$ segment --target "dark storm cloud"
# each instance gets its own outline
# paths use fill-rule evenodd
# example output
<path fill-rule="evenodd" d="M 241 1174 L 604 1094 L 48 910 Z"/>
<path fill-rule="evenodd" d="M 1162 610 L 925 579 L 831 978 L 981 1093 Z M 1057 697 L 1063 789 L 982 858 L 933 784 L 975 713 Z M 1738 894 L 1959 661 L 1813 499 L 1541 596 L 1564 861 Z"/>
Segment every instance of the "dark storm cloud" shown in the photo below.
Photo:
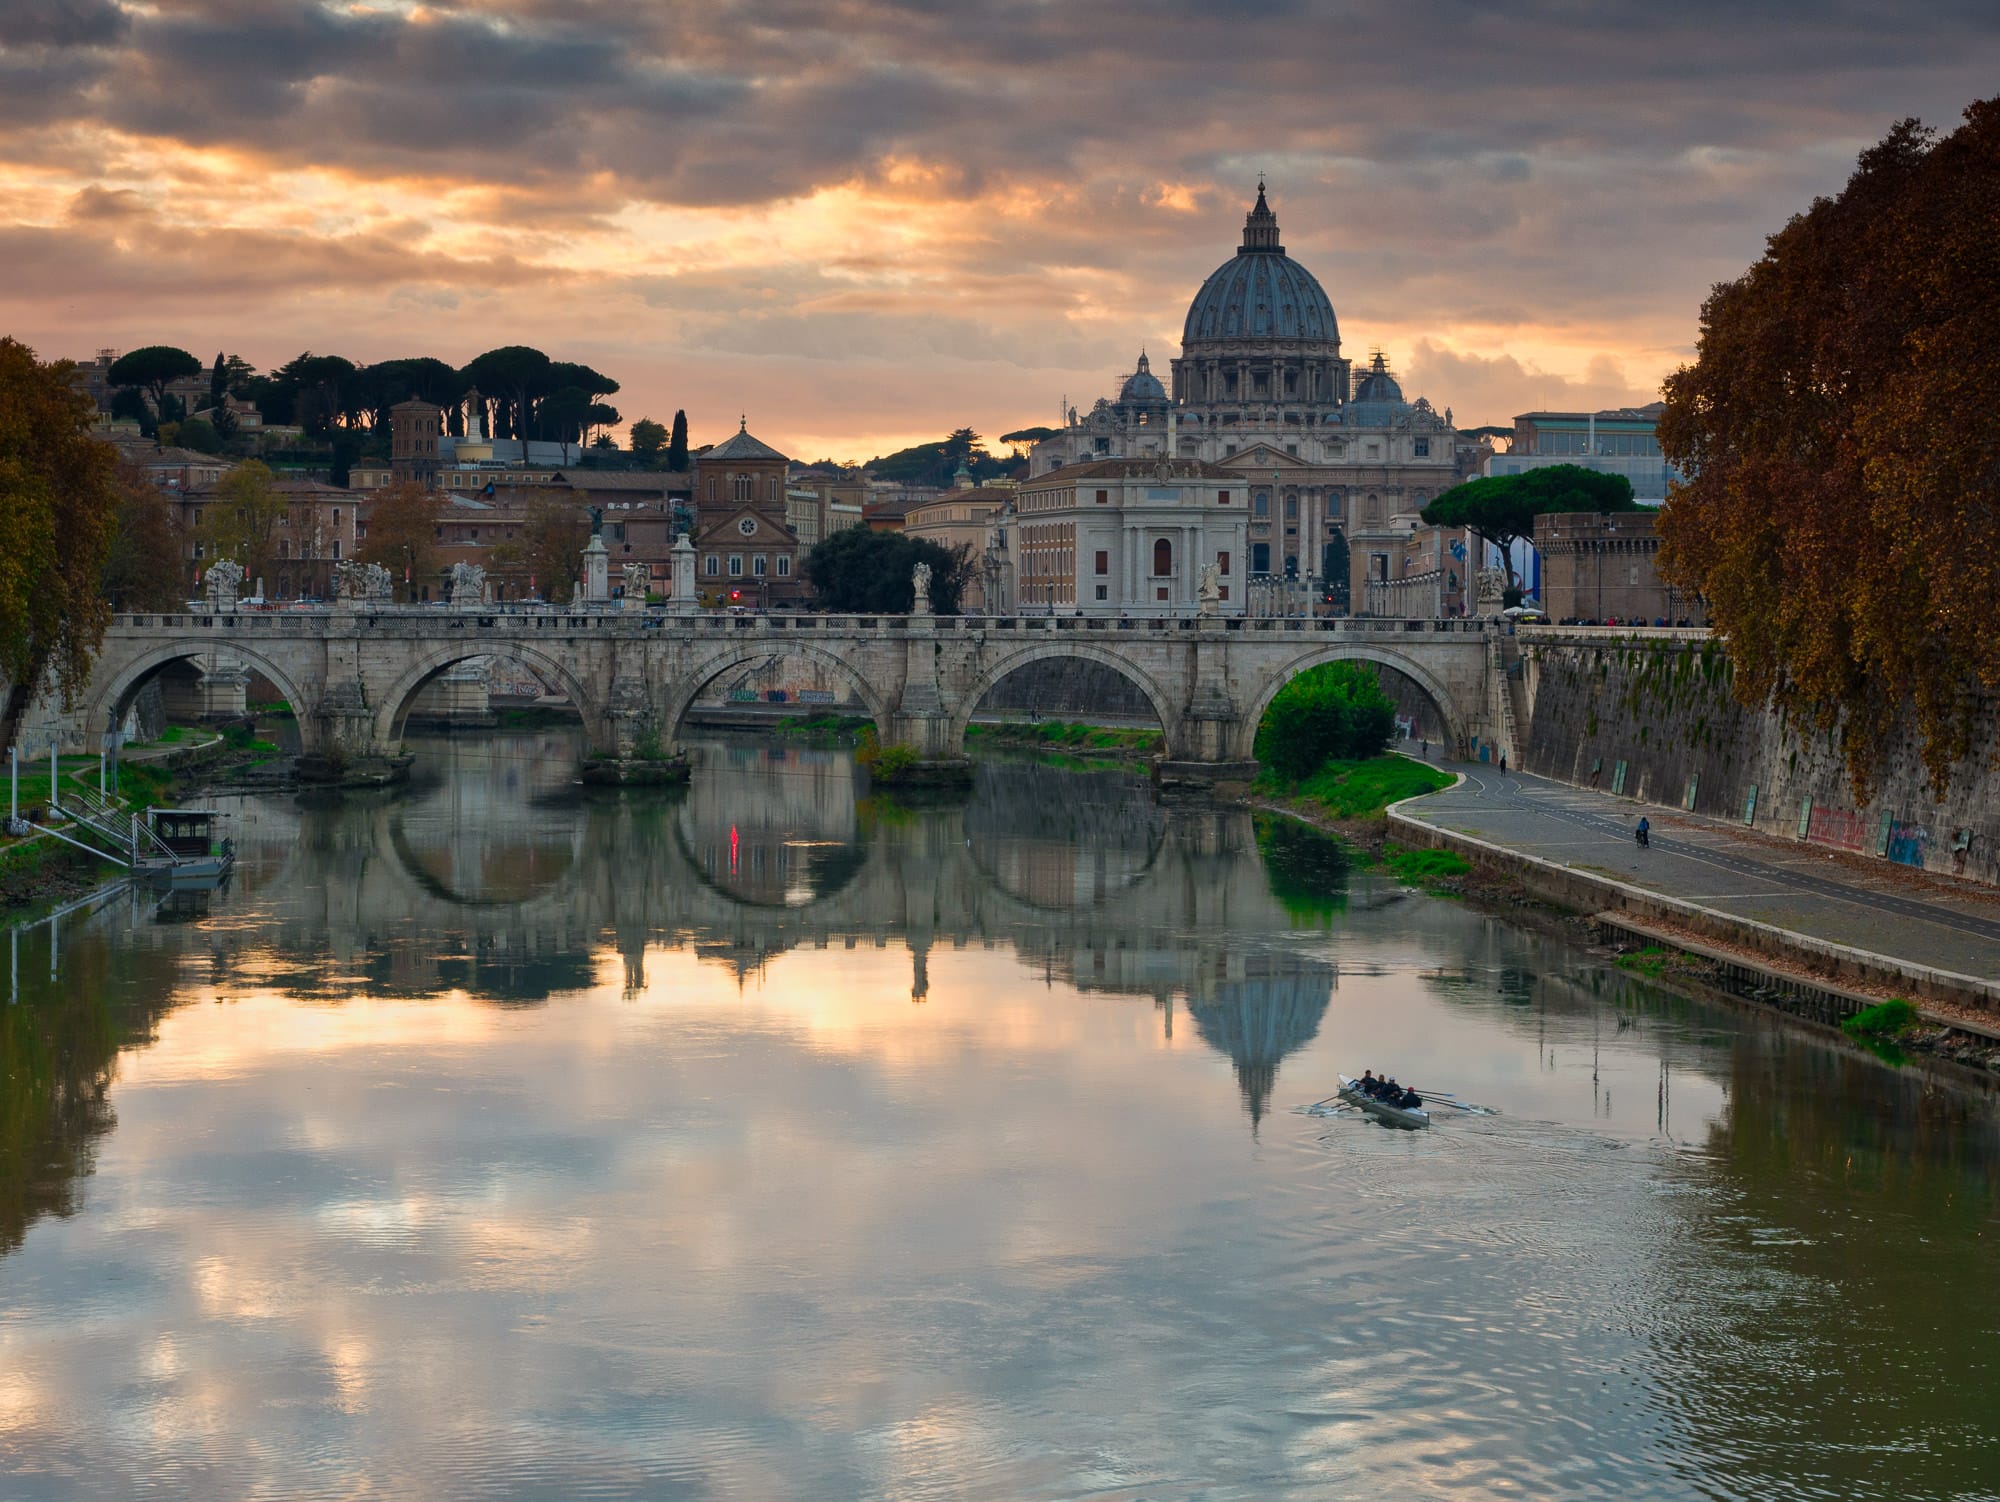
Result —
<path fill-rule="evenodd" d="M 292 0 L 171 0 L 129 15 L 106 3 L 17 2 L 0 10 L 0 44 L 111 47 L 112 76 L 81 71 L 38 90 L 45 100 L 65 93 L 74 117 L 203 145 L 231 145 L 294 162 L 524 182 L 604 172 L 637 196 L 696 203 L 755 202 L 870 173 L 887 156 L 918 156 L 948 163 L 968 179 L 1112 169 L 1213 176 L 1283 159 L 1459 169 L 1503 147 L 1519 175 L 1538 152 L 1655 160 L 1695 145 L 1754 141 L 1762 150 L 1834 135 L 1878 135 L 1923 75 L 1926 93 L 1970 97 L 1995 56 L 1990 6 L 1934 5 L 1915 24 L 1896 8 L 1857 0 L 1810 6 L 1587 7 L 1555 0 L 1497 9 L 1445 0 L 1381 7 L 1288 0 L 1218 5 L 1211 0 L 1102 0 L 1092 5 L 894 0 L 459 0 L 409 15 Z"/>
<path fill-rule="evenodd" d="M 46 47 L 65 48 L 104 46 L 117 40 L 125 33 L 129 18 L 112 0 L 9 0 L 0 7 L 0 47 Z"/>

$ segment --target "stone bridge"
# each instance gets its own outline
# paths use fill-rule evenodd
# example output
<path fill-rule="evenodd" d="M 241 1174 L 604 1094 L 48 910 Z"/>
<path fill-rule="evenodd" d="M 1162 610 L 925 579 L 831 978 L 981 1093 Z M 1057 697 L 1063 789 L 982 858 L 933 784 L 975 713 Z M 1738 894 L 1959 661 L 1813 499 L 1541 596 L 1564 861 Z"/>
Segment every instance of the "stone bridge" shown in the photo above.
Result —
<path fill-rule="evenodd" d="M 95 751 L 103 732 L 121 727 L 139 690 L 159 677 L 173 713 L 240 714 L 251 673 L 269 680 L 293 707 L 305 755 L 348 763 L 395 755 L 412 702 L 431 681 L 474 658 L 514 659 L 569 695 L 598 754 L 626 757 L 649 740 L 671 749 L 690 705 L 722 675 L 783 655 L 815 666 L 874 721 L 884 744 L 908 744 L 927 762 L 960 757 L 967 724 L 989 690 L 1015 670 L 1052 659 L 1082 659 L 1113 669 L 1145 695 L 1164 730 L 1166 768 L 1195 778 L 1240 772 L 1252 762 L 1256 727 L 1277 690 L 1301 671 L 1339 660 L 1370 662 L 1403 680 L 1433 708 L 1444 739 L 1462 753 L 1505 734 L 1498 623 L 1476 620 L 1113 619 L 1109 618 L 673 614 L 661 609 L 452 609 L 343 602 L 329 609 L 116 615 L 105 635 L 91 681 L 62 728 L 71 746 Z"/>

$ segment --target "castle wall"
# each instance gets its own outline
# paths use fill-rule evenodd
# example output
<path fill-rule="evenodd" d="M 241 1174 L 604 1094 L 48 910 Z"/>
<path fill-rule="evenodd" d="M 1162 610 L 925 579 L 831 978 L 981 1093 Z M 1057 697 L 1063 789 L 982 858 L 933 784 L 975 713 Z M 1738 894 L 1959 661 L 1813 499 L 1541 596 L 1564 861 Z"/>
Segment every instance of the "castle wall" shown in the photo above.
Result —
<path fill-rule="evenodd" d="M 1526 769 L 1554 779 L 1746 824 L 1765 833 L 2000 885 L 2000 769 L 1992 763 L 2000 738 L 2000 706 L 1988 701 L 1980 710 L 1972 752 L 1956 767 L 1942 802 L 1928 783 L 1914 729 L 1896 737 L 1873 799 L 1857 806 L 1834 735 L 1787 723 L 1775 711 L 1744 708 L 1731 696 L 1732 669 L 1719 644 L 1691 633 L 1638 637 L 1605 631 L 1522 631 L 1529 727 L 1522 761 Z"/>

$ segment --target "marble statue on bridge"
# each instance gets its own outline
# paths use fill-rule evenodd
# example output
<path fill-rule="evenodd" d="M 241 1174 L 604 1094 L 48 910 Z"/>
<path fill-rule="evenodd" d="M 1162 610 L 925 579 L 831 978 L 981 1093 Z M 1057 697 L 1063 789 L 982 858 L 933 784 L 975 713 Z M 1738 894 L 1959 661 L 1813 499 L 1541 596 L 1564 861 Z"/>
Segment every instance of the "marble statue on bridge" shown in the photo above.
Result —
<path fill-rule="evenodd" d="M 932 570 L 928 563 L 919 561 L 912 570 L 913 596 L 912 614 L 927 615 L 932 612 L 931 588 Z"/>
<path fill-rule="evenodd" d="M 204 595 L 210 607 L 218 611 L 232 610 L 236 607 L 245 571 L 241 565 L 233 560 L 225 559 L 212 564 L 203 575 Z"/>
<path fill-rule="evenodd" d="M 393 578 L 387 569 L 379 564 L 344 560 L 336 564 L 334 571 L 336 599 L 382 603 L 389 602 L 393 593 Z"/>
<path fill-rule="evenodd" d="M 453 606 L 462 609 L 476 607 L 484 602 L 486 579 L 485 571 L 481 566 L 465 562 L 458 562 L 453 565 L 451 573 L 451 602 Z"/>

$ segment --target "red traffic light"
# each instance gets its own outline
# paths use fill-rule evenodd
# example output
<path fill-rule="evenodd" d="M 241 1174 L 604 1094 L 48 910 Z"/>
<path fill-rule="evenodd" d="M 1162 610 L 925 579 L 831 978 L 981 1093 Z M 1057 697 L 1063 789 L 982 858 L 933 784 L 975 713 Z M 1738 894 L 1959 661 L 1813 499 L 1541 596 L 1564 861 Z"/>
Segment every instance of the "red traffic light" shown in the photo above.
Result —
<path fill-rule="evenodd" d="M 732 589 L 730 596 L 731 601 L 734 602 L 741 600 L 740 591 Z"/>

